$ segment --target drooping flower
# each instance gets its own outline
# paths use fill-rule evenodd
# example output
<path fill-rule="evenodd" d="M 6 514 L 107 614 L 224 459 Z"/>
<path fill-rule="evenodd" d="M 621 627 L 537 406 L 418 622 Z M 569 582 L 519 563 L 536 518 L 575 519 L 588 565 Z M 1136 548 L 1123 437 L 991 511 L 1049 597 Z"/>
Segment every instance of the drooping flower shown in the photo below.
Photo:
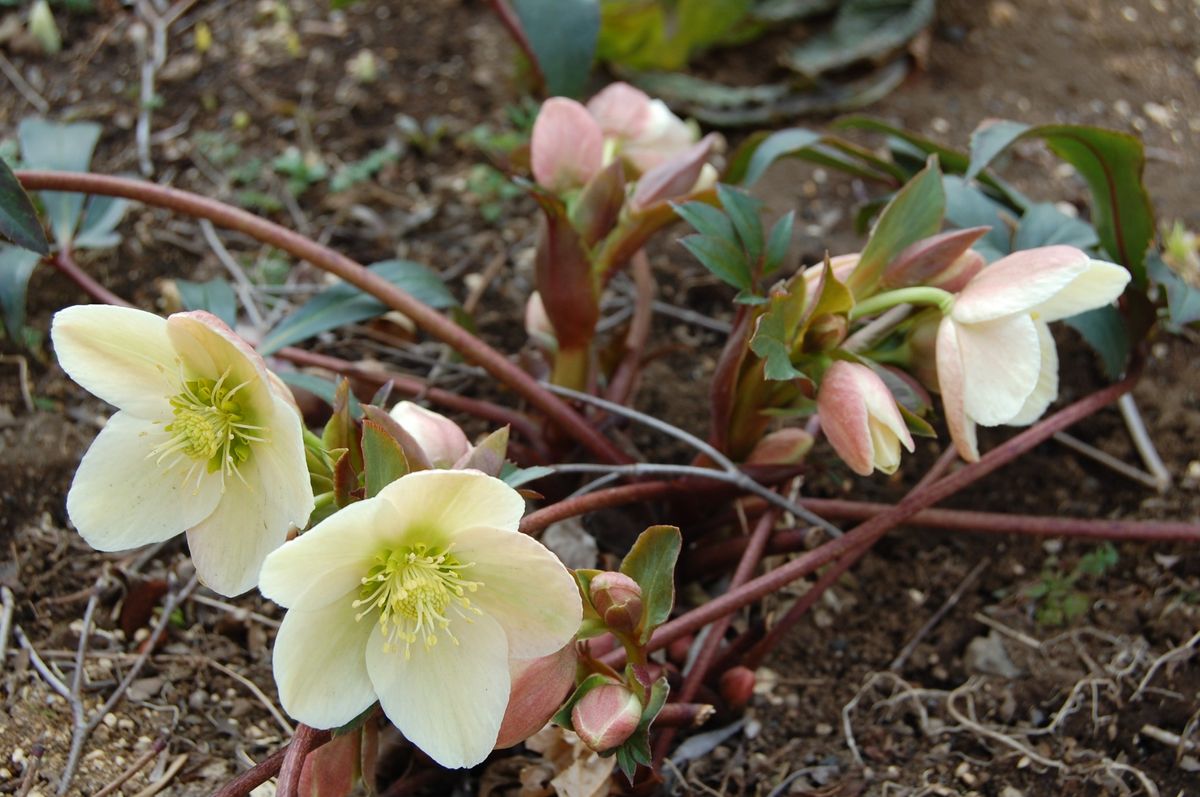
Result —
<path fill-rule="evenodd" d="M 577 585 L 561 562 L 537 541 L 517 531 L 525 500 L 504 482 L 476 471 L 427 470 L 411 473 L 389 484 L 375 497 L 351 504 L 268 556 L 259 585 L 264 595 L 289 609 L 274 645 L 273 664 L 281 702 L 290 715 L 314 728 L 335 728 L 348 722 L 378 700 L 388 718 L 407 738 L 445 767 L 469 767 L 482 761 L 495 745 L 510 696 L 510 659 L 532 659 L 559 651 L 575 635 L 583 615 Z"/>
<path fill-rule="evenodd" d="M 1090 259 L 1085 252 L 1070 246 L 1050 246 L 1013 253 L 985 268 L 966 285 L 940 323 L 936 343 L 937 376 L 950 433 L 961 456 L 968 461 L 978 461 L 976 425 L 1028 425 L 1040 417 L 1058 394 L 1058 364 L 1056 348 L 1048 323 L 1104 306 L 1120 296 L 1130 278 L 1129 272 L 1116 264 Z"/>
<path fill-rule="evenodd" d="M 604 138 L 600 127 L 584 106 L 574 100 L 561 97 L 552 97 L 543 103 L 531 133 L 530 154 L 531 166 L 536 182 L 543 187 L 558 193 L 583 187 L 602 167 L 604 154 Z"/>
<path fill-rule="evenodd" d="M 894 473 L 899 466 L 901 445 L 911 453 L 914 449 L 914 443 L 893 396 L 881 378 L 865 365 L 838 360 L 826 372 L 821 382 L 817 400 L 822 429 L 839 456 L 857 474 L 867 476 L 877 469 L 886 474 Z"/>
<path fill-rule="evenodd" d="M 432 465 L 437 468 L 449 468 L 470 452 L 472 447 L 461 427 L 449 418 L 409 401 L 402 401 L 395 405 L 390 412 L 391 417 L 408 433 L 422 450 Z"/>
<path fill-rule="evenodd" d="M 587 109 L 599 125 L 614 152 L 641 173 L 645 173 L 682 153 L 695 144 L 699 137 L 697 128 L 676 116 L 661 99 L 653 99 L 642 91 L 624 82 L 615 82 L 596 94 L 587 104 Z"/>
<path fill-rule="evenodd" d="M 230 597 L 254 586 L 264 557 L 283 542 L 292 526 L 303 527 L 314 506 L 302 437 L 301 419 L 287 389 L 248 345 L 216 317 L 204 312 L 177 313 L 166 319 L 140 310 L 105 306 L 75 306 L 56 313 L 50 333 L 63 371 L 87 390 L 118 408 L 85 454 L 67 496 L 67 511 L 85 541 L 101 551 L 123 550 L 162 541 L 186 530 L 191 557 L 204 584 Z"/>

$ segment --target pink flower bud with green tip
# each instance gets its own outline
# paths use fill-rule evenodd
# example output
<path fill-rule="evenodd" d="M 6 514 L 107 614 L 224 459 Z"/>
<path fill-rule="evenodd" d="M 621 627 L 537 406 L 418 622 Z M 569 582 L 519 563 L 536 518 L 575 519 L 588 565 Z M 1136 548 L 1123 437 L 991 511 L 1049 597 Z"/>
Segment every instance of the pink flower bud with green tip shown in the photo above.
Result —
<path fill-rule="evenodd" d="M 593 605 L 607 627 L 619 633 L 630 634 L 636 629 L 641 619 L 643 608 L 641 587 L 631 578 L 623 573 L 612 571 L 606 571 L 596 575 L 590 582 L 590 597 Z"/>
<path fill-rule="evenodd" d="M 589 748 L 599 753 L 606 753 L 618 747 L 633 735 L 640 723 L 643 707 L 639 698 L 622 684 L 612 683 L 599 686 L 586 693 L 574 706 L 571 713 L 572 724 L 575 732 Z"/>
<path fill-rule="evenodd" d="M 826 372 L 822 379 L 817 398 L 818 410 L 822 427 L 829 441 L 841 459 L 857 474 L 866 476 L 876 469 L 887 474 L 894 473 L 899 466 L 901 445 L 911 453 L 915 445 L 893 396 L 881 378 L 865 365 L 837 360 Z"/>
<path fill-rule="evenodd" d="M 464 432 L 456 423 L 442 415 L 409 401 L 401 401 L 390 411 L 390 415 L 415 441 L 435 468 L 448 468 L 468 453 L 472 447 Z"/>
<path fill-rule="evenodd" d="M 1048 323 L 1107 305 L 1120 296 L 1130 279 L 1129 272 L 1119 265 L 1091 259 L 1085 252 L 1070 246 L 1048 246 L 1010 254 L 982 270 L 957 296 L 939 324 L 936 346 L 937 376 L 950 434 L 961 456 L 970 463 L 979 459 L 975 426 L 1028 425 L 1041 416 L 1058 394 L 1058 364 L 1056 348 Z"/>
<path fill-rule="evenodd" d="M 531 167 L 537 183 L 550 191 L 561 193 L 582 187 L 602 168 L 604 157 L 604 138 L 600 127 L 584 106 L 573 100 L 554 96 L 543 103 L 533 127 L 530 148 Z"/>

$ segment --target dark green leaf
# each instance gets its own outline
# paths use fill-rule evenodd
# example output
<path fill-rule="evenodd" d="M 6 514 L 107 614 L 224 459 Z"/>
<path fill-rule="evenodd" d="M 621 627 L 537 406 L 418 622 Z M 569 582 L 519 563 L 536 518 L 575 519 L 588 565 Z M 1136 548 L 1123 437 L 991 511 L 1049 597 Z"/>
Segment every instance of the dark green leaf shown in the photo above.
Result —
<path fill-rule="evenodd" d="M 717 184 L 717 191 L 719 199 L 737 232 L 750 263 L 756 263 L 763 252 L 764 240 L 762 224 L 760 217 L 762 203 L 746 193 L 722 184 Z"/>
<path fill-rule="evenodd" d="M 791 128 L 772 133 L 761 140 L 753 150 L 745 165 L 735 173 L 732 165 L 729 173 L 723 178 L 727 181 L 744 185 L 751 185 L 759 179 L 775 161 L 785 157 L 796 157 L 823 141 L 823 135 L 804 128 Z M 734 160 L 732 164 L 736 165 L 738 161 Z"/>
<path fill-rule="evenodd" d="M 752 287 L 751 276 L 744 252 L 734 244 L 724 239 L 701 235 L 690 235 L 679 240 L 707 269 L 724 282 L 742 290 L 748 290 Z"/>
<path fill-rule="evenodd" d="M 653 526 L 646 529 L 638 538 L 620 566 L 620 571 L 638 583 L 642 589 L 643 616 L 639 631 L 639 643 L 645 643 L 653 631 L 668 618 L 674 604 L 674 570 L 681 547 L 681 536 L 678 528 L 671 526 Z"/>
<path fill-rule="evenodd" d="M 1068 318 L 1065 323 L 1080 333 L 1087 343 L 1099 354 L 1105 374 L 1111 379 L 1116 379 L 1124 372 L 1131 348 L 1129 333 L 1124 319 L 1119 311 L 1113 306 L 1105 306 Z"/>
<path fill-rule="evenodd" d="M 782 266 L 791 243 L 794 225 L 795 211 L 789 211 L 774 224 L 770 233 L 766 248 L 766 255 L 763 272 L 764 276 L 768 276 Z"/>
<path fill-rule="evenodd" d="M 5 324 L 11 339 L 18 342 L 22 340 L 22 331 L 25 321 L 25 309 L 27 286 L 32 273 L 41 258 L 36 252 L 14 246 L 0 245 L 0 308 L 3 312 Z"/>
<path fill-rule="evenodd" d="M 984 194 L 980 189 L 956 175 L 944 175 L 943 185 L 946 196 L 946 220 L 955 227 L 966 228 L 989 225 L 992 229 L 981 239 L 972 247 L 991 262 L 1012 251 L 1010 222 L 1013 218 L 1009 210 L 1003 205 Z"/>
<path fill-rule="evenodd" d="M 576 97 L 583 92 L 596 49 L 600 28 L 600 6 L 598 0 L 512 0 L 512 6 L 537 60 L 549 94 Z"/>
<path fill-rule="evenodd" d="M 862 253 L 861 259 L 847 280 L 847 285 L 856 297 L 869 295 L 877 286 L 888 263 L 907 246 L 940 231 L 945 207 L 945 194 L 936 156 L 932 156 L 924 169 L 897 193 L 883 210 Z"/>
<path fill-rule="evenodd" d="M 705 236 L 727 240 L 733 243 L 737 239 L 733 224 L 728 216 L 719 209 L 703 202 L 694 201 L 673 206 L 676 214 L 690 225 L 699 233 Z"/>
<path fill-rule="evenodd" d="M 37 118 L 26 118 L 19 124 L 18 133 L 24 163 L 31 169 L 83 172 L 88 171 L 92 154 L 101 134 L 101 126 L 93 123 L 60 124 Z M 70 246 L 79 223 L 85 197 L 79 193 L 43 191 L 40 196 L 59 247 Z"/>
<path fill-rule="evenodd" d="M 28 196 L 5 161 L 0 158 L 0 234 L 18 246 L 41 255 L 48 255 L 49 248 L 42 225 Z"/>
<path fill-rule="evenodd" d="M 1067 245 L 1082 249 L 1090 249 L 1099 243 L 1098 235 L 1091 225 L 1077 218 L 1067 215 L 1049 203 L 1040 203 L 1030 207 L 1021 218 L 1013 242 L 1013 250 L 1017 251 L 1051 245 Z"/>
<path fill-rule="evenodd" d="M 1092 220 L 1103 247 L 1110 256 L 1130 270 L 1137 286 L 1144 288 L 1146 284 L 1145 257 L 1154 233 L 1154 214 L 1142 178 L 1145 162 L 1143 145 L 1136 136 L 1100 128 L 1077 125 L 1049 125 L 1030 127 L 1019 123 L 1000 121 L 981 127 L 972 135 L 971 156 L 968 176 L 978 173 L 1003 151 L 1020 139 L 1041 138 L 1055 155 L 1074 166 L 1092 191 Z"/>
<path fill-rule="evenodd" d="M 845 0 L 841 5 L 833 26 L 828 32 L 810 37 L 785 58 L 787 66 L 809 77 L 816 77 L 826 72 L 843 68 L 864 60 L 878 61 L 901 48 L 932 22 L 935 9 L 934 0 Z"/>
<path fill-rule="evenodd" d="M 259 348 L 262 354 L 269 354 L 292 343 L 341 326 L 374 317 L 385 312 L 387 308 L 380 301 L 352 286 L 344 283 L 326 289 L 281 322 L 268 334 Z M 437 275 L 427 267 L 419 263 L 402 260 L 390 260 L 373 264 L 368 269 L 427 305 L 439 309 L 453 306 L 457 303 Z"/>
<path fill-rule="evenodd" d="M 362 444 L 365 467 L 365 489 L 367 498 L 375 496 L 386 486 L 409 472 L 409 465 L 400 444 L 381 426 L 370 420 L 364 420 L 362 424 Z"/>
<path fill-rule="evenodd" d="M 182 302 L 186 310 L 203 310 L 211 313 L 219 318 L 232 328 L 236 324 L 237 304 L 234 290 L 226 279 L 218 277 L 203 283 L 197 283 L 182 279 L 176 280 Z"/>

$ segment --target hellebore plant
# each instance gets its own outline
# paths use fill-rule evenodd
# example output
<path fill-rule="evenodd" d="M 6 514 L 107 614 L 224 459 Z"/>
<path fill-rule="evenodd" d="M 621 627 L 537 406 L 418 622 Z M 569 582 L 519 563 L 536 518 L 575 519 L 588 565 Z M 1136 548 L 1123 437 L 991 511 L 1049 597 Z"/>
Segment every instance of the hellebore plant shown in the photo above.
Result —
<path fill-rule="evenodd" d="M 893 474 L 899 466 L 901 445 L 911 453 L 914 449 L 913 440 L 894 398 L 881 378 L 865 365 L 838 360 L 827 370 L 822 379 L 817 400 L 818 410 L 826 436 L 837 453 L 856 474 L 868 476 L 876 469 L 886 474 Z"/>
<path fill-rule="evenodd" d="M 273 662 L 282 705 L 295 719 L 317 728 L 335 728 L 348 723 L 378 701 L 389 720 L 414 743 L 444 767 L 470 767 L 482 761 L 496 745 L 510 696 L 510 660 L 549 656 L 570 642 L 579 627 L 582 609 L 576 583 L 561 562 L 537 541 L 517 531 L 525 499 L 498 479 L 473 471 L 420 471 L 397 479 L 371 498 L 351 504 L 268 556 L 262 572 L 260 591 L 288 609 L 275 644 Z"/>
<path fill-rule="evenodd" d="M 140 310 L 105 306 L 76 306 L 57 312 L 50 332 L 60 365 L 74 381 L 120 410 L 110 418 L 82 460 L 67 498 L 68 515 L 85 540 L 100 551 L 122 550 L 162 541 L 186 531 L 190 553 L 203 583 L 228 597 L 254 587 L 264 558 L 283 543 L 292 527 L 303 528 L 314 506 L 303 442 L 301 420 L 288 389 L 266 368 L 261 358 L 220 320 L 205 312 L 178 313 L 166 319 Z"/>

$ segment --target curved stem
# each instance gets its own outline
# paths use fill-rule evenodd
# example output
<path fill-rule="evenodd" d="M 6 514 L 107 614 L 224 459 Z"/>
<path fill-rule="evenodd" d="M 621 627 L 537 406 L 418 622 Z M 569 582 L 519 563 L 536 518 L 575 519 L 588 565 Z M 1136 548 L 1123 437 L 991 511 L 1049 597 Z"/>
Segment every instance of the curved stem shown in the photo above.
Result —
<path fill-rule="evenodd" d="M 919 286 L 894 290 L 872 296 L 856 304 L 849 314 L 850 321 L 881 312 L 903 304 L 916 305 L 933 305 L 939 307 L 944 314 L 950 311 L 955 296 L 944 290 L 931 287 Z"/>
<path fill-rule="evenodd" d="M 726 593 L 660 627 L 647 645 L 647 651 L 653 651 L 695 631 L 717 618 L 750 604 L 865 544 L 870 543 L 918 512 L 946 498 L 1011 461 L 1050 437 L 1117 399 L 1132 388 L 1140 374 L 1140 367 L 1135 367 L 1125 379 L 1094 393 L 1054 414 L 984 455 L 980 460 L 967 466 L 931 485 L 911 492 L 895 506 L 863 523 L 844 535 Z M 603 658 L 607 664 L 619 663 L 622 651 L 614 651 Z"/>
<path fill-rule="evenodd" d="M 221 787 L 210 797 L 245 797 L 257 787 L 278 774 L 290 747 L 290 745 L 275 752 Z M 317 731 L 312 740 L 312 750 L 328 741 L 331 735 L 329 731 Z"/>
<path fill-rule="evenodd" d="M 278 779 L 276 794 L 280 797 L 299 797 L 299 785 L 305 759 L 310 752 L 317 746 L 317 740 L 321 732 L 302 723 L 297 726 L 291 742 L 288 747 L 282 761 Z"/>
<path fill-rule="evenodd" d="M 687 489 L 687 484 L 679 482 L 648 481 L 601 490 L 563 500 L 533 512 L 523 518 L 519 527 L 522 533 L 534 535 L 556 522 L 597 510 L 660 497 L 667 494 Z"/>
<path fill-rule="evenodd" d="M 568 405 L 543 388 L 536 380 L 499 352 L 460 326 L 349 258 L 304 236 L 242 210 L 193 193 L 144 181 L 107 175 L 46 171 L 21 171 L 16 174 L 26 190 L 50 190 L 118 196 L 209 220 L 222 227 L 242 232 L 329 272 L 377 298 L 387 306 L 408 316 L 415 324 L 452 347 L 522 396 L 599 458 L 612 463 L 630 462 L 629 458 Z"/>

